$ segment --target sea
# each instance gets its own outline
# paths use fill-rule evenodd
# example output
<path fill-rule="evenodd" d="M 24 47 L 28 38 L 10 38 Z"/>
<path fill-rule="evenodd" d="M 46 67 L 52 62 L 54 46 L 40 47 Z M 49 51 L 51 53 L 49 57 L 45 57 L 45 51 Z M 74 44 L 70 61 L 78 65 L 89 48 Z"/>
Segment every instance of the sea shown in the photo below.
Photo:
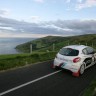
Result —
<path fill-rule="evenodd" d="M 33 40 L 37 38 L 0 38 L 0 55 L 3 54 L 18 54 L 22 52 L 18 52 L 15 48 L 17 45 L 25 43 Z"/>

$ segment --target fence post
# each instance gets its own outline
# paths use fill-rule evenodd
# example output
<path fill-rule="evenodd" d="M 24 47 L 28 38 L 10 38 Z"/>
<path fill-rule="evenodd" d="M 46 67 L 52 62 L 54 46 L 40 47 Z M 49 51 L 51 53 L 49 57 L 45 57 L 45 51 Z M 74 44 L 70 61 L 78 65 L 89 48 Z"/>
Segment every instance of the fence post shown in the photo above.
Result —
<path fill-rule="evenodd" d="M 69 39 L 68 41 L 68 46 L 69 44 Z"/>
<path fill-rule="evenodd" d="M 32 44 L 30 44 L 30 52 L 32 55 Z"/>
<path fill-rule="evenodd" d="M 94 46 L 93 42 L 92 44 L 92 48 Z"/>
<path fill-rule="evenodd" d="M 87 42 L 86 45 L 87 47 Z"/>
<path fill-rule="evenodd" d="M 53 42 L 53 51 L 55 51 L 55 44 Z"/>

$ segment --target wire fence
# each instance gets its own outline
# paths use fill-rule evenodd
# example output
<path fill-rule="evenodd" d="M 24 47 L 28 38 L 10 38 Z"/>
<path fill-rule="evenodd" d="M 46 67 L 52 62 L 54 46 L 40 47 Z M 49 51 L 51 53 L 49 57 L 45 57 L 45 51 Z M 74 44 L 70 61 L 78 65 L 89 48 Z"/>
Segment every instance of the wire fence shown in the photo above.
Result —
<path fill-rule="evenodd" d="M 54 51 L 52 52 L 59 50 L 63 47 L 71 45 L 84 45 L 92 47 L 96 49 L 96 43 L 91 42 L 93 43 L 86 43 L 88 42 L 84 43 L 85 42 L 81 43 L 68 42 L 70 41 L 67 42 L 63 45 L 59 46 L 59 45 L 54 43 L 47 48 L 46 46 L 46 52 Z M 32 44 L 30 44 L 30 52 L 32 55 L 33 49 Z M 49 48 L 50 46 L 50 50 Z M 44 49 L 44 51 L 45 51 L 45 50 Z"/>

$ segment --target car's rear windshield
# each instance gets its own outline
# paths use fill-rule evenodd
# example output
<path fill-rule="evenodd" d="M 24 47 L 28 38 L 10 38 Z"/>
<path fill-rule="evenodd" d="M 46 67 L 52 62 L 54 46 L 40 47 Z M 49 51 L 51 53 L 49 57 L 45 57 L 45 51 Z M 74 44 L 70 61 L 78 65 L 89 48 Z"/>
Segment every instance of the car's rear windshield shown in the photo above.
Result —
<path fill-rule="evenodd" d="M 67 56 L 78 56 L 79 52 L 78 50 L 69 48 L 62 48 L 59 52 L 59 54 Z"/>

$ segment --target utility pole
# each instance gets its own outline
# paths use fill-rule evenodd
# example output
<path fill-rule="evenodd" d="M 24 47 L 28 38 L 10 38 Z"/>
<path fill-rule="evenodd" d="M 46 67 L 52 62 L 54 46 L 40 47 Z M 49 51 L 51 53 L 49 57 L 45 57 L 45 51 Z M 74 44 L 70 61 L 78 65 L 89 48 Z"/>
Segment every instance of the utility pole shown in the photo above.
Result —
<path fill-rule="evenodd" d="M 30 44 L 30 54 L 32 54 L 32 44 Z"/>

